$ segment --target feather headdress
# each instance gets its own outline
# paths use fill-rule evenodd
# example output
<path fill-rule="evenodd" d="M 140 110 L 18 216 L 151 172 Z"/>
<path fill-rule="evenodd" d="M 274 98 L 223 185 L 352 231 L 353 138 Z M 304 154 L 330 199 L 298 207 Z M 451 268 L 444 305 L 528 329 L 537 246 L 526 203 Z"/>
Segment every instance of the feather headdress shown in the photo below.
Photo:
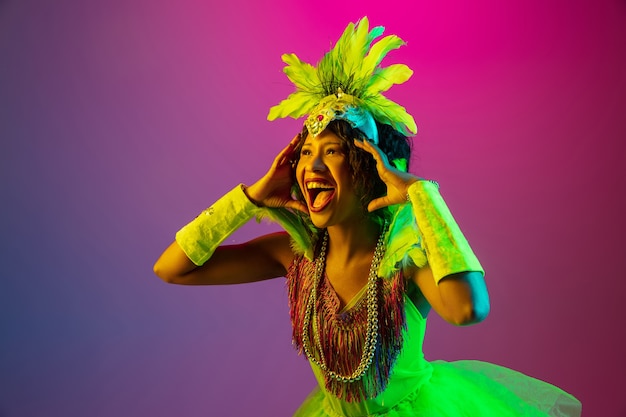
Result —
<path fill-rule="evenodd" d="M 287 65 L 283 70 L 297 89 L 278 105 L 272 107 L 268 115 L 268 120 L 287 117 L 299 118 L 309 114 L 305 123 L 310 133 L 315 136 L 325 129 L 329 122 L 336 119 L 343 119 L 360 129 L 372 140 L 377 143 L 378 135 L 374 120 L 390 125 L 402 133 L 416 133 L 417 129 L 414 119 L 402 106 L 384 97 L 382 93 L 395 84 L 402 84 L 410 78 L 413 72 L 409 67 L 403 64 L 396 64 L 383 68 L 379 64 L 387 53 L 404 45 L 404 41 L 395 35 L 386 36 L 375 43 L 372 42 L 384 33 L 384 27 L 378 26 L 369 31 L 369 20 L 365 17 L 355 24 L 350 23 L 334 47 L 322 58 L 317 67 L 301 61 L 295 54 L 283 54 L 282 59 Z"/>

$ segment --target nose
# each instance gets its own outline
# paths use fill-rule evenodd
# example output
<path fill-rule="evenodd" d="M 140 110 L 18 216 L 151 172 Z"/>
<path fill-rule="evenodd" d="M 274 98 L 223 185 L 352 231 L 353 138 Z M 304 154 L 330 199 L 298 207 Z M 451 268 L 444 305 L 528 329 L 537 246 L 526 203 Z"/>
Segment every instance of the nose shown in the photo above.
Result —
<path fill-rule="evenodd" d="M 316 153 L 315 155 L 311 155 L 311 156 L 308 161 L 307 168 L 314 172 L 316 172 L 325 171 L 327 168 L 320 153 Z"/>

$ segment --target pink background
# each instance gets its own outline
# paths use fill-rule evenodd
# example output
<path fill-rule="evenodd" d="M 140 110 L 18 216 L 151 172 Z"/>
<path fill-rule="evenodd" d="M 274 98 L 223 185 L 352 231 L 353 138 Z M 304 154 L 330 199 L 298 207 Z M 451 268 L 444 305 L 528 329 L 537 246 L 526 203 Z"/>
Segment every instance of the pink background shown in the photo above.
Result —
<path fill-rule="evenodd" d="M 414 115 L 420 130 L 416 139 L 413 172 L 440 181 L 444 195 L 484 265 L 492 299 L 492 314 L 482 325 L 458 329 L 432 316 L 425 349 L 428 359 L 474 358 L 501 364 L 554 383 L 582 399 L 586 416 L 626 416 L 626 343 L 624 333 L 626 198 L 626 4 L 625 0 L 567 1 L 555 0 L 358 2 L 358 7 L 335 1 L 298 2 L 158 0 L 58 1 L 0 0 L 0 263 L 0 417 L 57 416 L 289 416 L 314 385 L 308 364 L 292 350 L 284 280 L 234 287 L 179 287 L 166 285 L 151 274 L 152 263 L 181 226 L 238 182 L 250 183 L 263 174 L 274 156 L 298 130 L 301 121 L 266 122 L 267 110 L 293 90 L 282 71 L 281 53 L 294 52 L 309 62 L 318 60 L 348 23 L 364 16 L 406 39 L 408 46 L 391 53 L 386 63 L 405 62 L 416 71 L 412 80 L 388 93 Z M 228 241 L 242 241 L 275 227 L 250 223 Z"/>

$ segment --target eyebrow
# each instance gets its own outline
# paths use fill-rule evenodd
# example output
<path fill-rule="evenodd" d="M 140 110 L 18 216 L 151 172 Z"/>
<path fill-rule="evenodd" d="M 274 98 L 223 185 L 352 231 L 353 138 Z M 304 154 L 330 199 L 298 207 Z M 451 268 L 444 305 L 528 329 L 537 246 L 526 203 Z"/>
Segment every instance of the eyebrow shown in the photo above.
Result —
<path fill-rule="evenodd" d="M 325 143 L 322 145 L 320 146 L 336 145 L 340 146 L 342 145 L 341 142 L 327 142 L 329 143 Z M 314 146 L 310 143 L 306 143 L 302 145 L 302 148 Z"/>

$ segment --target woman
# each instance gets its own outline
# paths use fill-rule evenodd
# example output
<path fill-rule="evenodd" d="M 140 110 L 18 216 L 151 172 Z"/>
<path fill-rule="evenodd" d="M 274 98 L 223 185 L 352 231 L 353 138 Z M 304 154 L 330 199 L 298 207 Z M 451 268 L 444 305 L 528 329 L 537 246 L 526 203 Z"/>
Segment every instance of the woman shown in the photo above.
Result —
<path fill-rule="evenodd" d="M 382 34 L 383 27 L 369 28 L 366 17 L 356 25 L 350 24 L 335 46 L 314 68 L 292 55 L 284 55 L 285 71 L 298 90 L 270 111 L 268 118 L 308 115 L 302 132 L 281 151 L 265 176 L 249 187 L 237 186 L 177 233 L 175 242 L 167 248 L 155 265 L 155 273 L 167 282 L 182 284 L 223 284 L 242 283 L 287 276 L 294 343 L 306 355 L 320 384 L 295 414 L 301 416 L 423 415 L 428 416 L 579 416 L 581 406 L 573 397 L 557 388 L 504 368 L 481 362 L 428 363 L 421 354 L 426 317 L 431 309 L 453 325 L 466 325 L 481 321 L 489 313 L 489 302 L 481 266 L 439 194 L 437 184 L 408 173 L 410 146 L 405 132 L 416 132 L 414 120 L 403 108 L 379 94 L 411 77 L 410 68 L 400 64 L 381 69 L 378 65 L 387 52 L 404 44 L 399 38 L 390 35 L 373 44 L 373 40 Z M 275 219 L 288 232 L 266 235 L 240 245 L 219 245 L 231 232 L 254 216 Z"/>

